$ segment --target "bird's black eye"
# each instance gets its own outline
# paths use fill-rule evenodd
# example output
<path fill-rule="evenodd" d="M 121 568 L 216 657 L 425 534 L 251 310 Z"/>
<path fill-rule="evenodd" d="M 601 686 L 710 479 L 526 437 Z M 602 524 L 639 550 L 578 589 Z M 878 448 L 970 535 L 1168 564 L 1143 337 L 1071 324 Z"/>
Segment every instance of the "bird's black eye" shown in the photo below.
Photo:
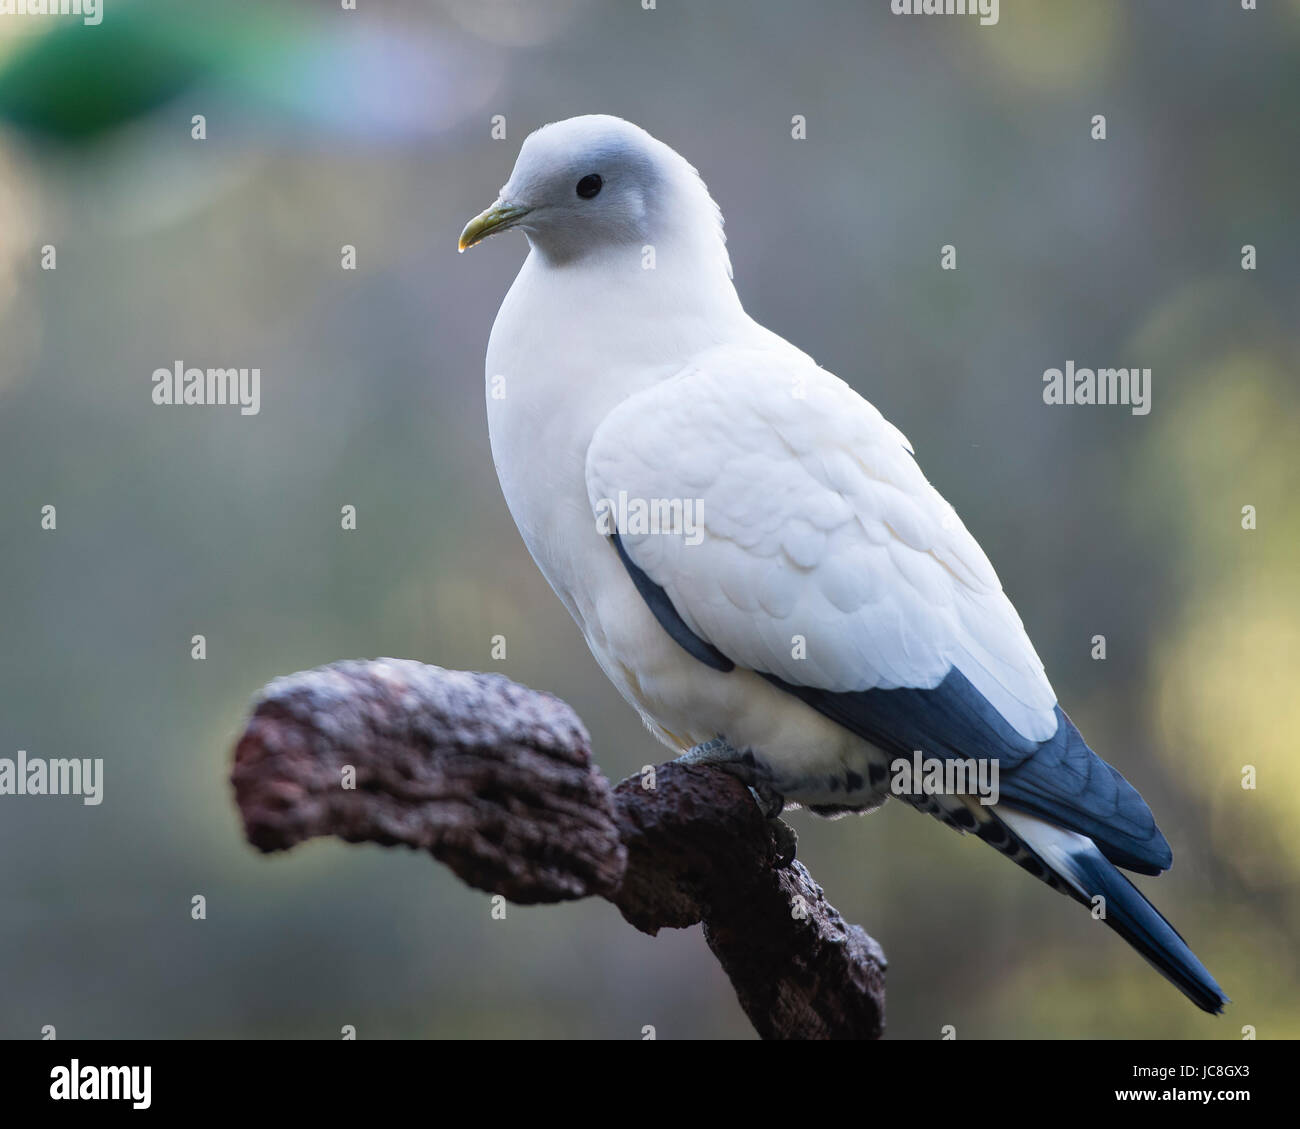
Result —
<path fill-rule="evenodd" d="M 586 199 L 594 198 L 600 191 L 603 183 L 601 176 L 595 174 L 590 174 L 583 177 L 576 186 L 576 191 L 579 197 Z"/>

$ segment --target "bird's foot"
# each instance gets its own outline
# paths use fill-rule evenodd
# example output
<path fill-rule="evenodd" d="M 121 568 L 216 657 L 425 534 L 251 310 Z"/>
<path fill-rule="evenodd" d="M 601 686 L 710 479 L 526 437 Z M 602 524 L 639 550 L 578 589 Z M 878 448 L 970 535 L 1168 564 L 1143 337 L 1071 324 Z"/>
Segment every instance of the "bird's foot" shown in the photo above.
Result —
<path fill-rule="evenodd" d="M 786 869 L 795 859 L 797 847 L 797 834 L 792 826 L 780 819 L 785 806 L 785 798 L 767 784 L 750 784 L 750 790 L 767 822 L 776 844 L 777 852 L 775 863 L 775 869 Z"/>
<path fill-rule="evenodd" d="M 785 801 L 783 796 L 772 789 L 769 784 L 758 782 L 749 784 L 749 789 L 765 818 L 771 821 L 777 820 L 784 809 Z"/>
<path fill-rule="evenodd" d="M 794 828 L 779 818 L 773 818 L 768 821 L 768 826 L 773 836 L 777 850 L 773 868 L 780 870 L 787 868 L 794 862 L 796 856 L 798 836 Z"/>
<path fill-rule="evenodd" d="M 746 757 L 720 737 L 696 745 L 676 758 L 674 763 L 693 765 L 709 765 L 721 767 L 745 765 Z M 752 754 L 748 757 L 748 765 L 753 768 L 753 759 Z"/>
<path fill-rule="evenodd" d="M 751 752 L 741 753 L 721 737 L 695 746 L 677 758 L 675 763 L 714 766 L 726 771 L 747 785 L 760 811 L 768 822 L 777 846 L 776 869 L 784 869 L 794 861 L 797 844 L 797 836 L 793 828 L 779 819 L 785 805 L 784 797 L 772 788 L 763 771 L 759 769 Z"/>
<path fill-rule="evenodd" d="M 676 758 L 673 763 L 695 766 L 707 766 L 716 767 L 734 776 L 748 786 L 766 815 L 775 803 L 775 814 L 779 815 L 783 801 L 769 786 L 769 774 L 757 765 L 754 755 L 751 751 L 742 752 L 720 737 L 696 745 Z"/>

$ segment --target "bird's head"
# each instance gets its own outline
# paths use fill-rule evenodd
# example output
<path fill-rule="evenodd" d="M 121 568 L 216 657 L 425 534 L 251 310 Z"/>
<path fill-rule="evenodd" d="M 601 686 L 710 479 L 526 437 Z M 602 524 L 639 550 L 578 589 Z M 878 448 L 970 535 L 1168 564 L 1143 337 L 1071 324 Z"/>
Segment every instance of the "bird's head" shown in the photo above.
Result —
<path fill-rule="evenodd" d="M 491 235 L 518 227 L 547 260 L 558 264 L 578 260 L 589 255 L 664 246 L 718 257 L 730 276 L 722 231 L 721 215 L 695 169 L 675 151 L 629 121 L 606 115 L 586 115 L 548 124 L 525 138 L 509 180 L 490 207 L 470 221 L 461 233 L 458 250 L 463 251 Z"/>

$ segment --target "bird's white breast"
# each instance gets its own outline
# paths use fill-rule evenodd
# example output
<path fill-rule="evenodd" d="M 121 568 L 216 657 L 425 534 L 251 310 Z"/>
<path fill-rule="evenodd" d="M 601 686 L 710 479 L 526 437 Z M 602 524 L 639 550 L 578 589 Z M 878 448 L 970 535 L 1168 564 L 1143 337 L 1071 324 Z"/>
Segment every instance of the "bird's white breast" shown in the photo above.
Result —
<path fill-rule="evenodd" d="M 586 453 L 595 429 L 616 405 L 673 374 L 698 352 L 738 335 L 767 334 L 746 317 L 727 279 L 723 294 L 691 294 L 673 285 L 671 266 L 644 271 L 640 257 L 623 252 L 626 262 L 602 260 L 557 267 L 546 264 L 535 251 L 530 254 L 502 304 L 489 341 L 486 364 L 487 412 L 493 456 L 506 501 L 529 549 L 553 588 L 586 631 L 592 591 L 612 577 L 631 588 L 621 565 L 599 531 L 588 500 L 584 474 Z"/>
<path fill-rule="evenodd" d="M 724 674 L 702 665 L 670 638 L 643 601 L 592 512 L 584 473 L 588 448 L 596 428 L 622 401 L 681 370 L 693 357 L 727 340 L 793 348 L 745 316 L 728 282 L 723 296 L 675 293 L 670 276 L 612 278 L 607 271 L 546 267 L 533 253 L 501 306 L 489 342 L 485 374 L 489 430 L 494 460 L 507 504 L 528 548 L 549 583 L 576 620 L 601 668 L 664 741 L 683 748 L 726 732 L 739 744 L 781 746 L 790 762 L 837 760 L 857 740 L 747 670 Z"/>

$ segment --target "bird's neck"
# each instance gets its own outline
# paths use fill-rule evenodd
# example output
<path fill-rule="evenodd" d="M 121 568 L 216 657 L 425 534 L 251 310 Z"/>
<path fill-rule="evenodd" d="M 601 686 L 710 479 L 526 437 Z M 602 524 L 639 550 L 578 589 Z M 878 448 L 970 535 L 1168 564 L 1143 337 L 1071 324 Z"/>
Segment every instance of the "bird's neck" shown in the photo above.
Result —
<path fill-rule="evenodd" d="M 722 262 L 702 251 L 666 245 L 622 245 L 558 264 L 534 247 L 502 305 L 493 332 L 488 361 L 514 370 L 520 380 L 545 377 L 563 382 L 563 387 L 547 389 L 547 395 L 620 400 L 644 387 L 647 371 L 669 376 L 697 354 L 716 345 L 744 341 L 756 327 L 746 313 Z M 633 386 L 620 386 L 625 376 Z"/>
<path fill-rule="evenodd" d="M 721 268 L 701 277 L 699 264 L 660 248 L 646 267 L 634 249 L 599 260 L 591 258 L 554 264 L 533 249 L 501 306 L 489 342 L 486 371 L 489 429 L 503 490 L 525 536 L 546 537 L 544 530 L 562 528 L 563 515 L 552 512 L 570 505 L 585 507 L 584 462 L 593 431 L 611 410 L 627 398 L 677 374 L 700 353 L 722 344 L 746 344 L 763 331 L 745 314 L 731 281 Z M 589 512 L 569 516 L 589 523 Z"/>

